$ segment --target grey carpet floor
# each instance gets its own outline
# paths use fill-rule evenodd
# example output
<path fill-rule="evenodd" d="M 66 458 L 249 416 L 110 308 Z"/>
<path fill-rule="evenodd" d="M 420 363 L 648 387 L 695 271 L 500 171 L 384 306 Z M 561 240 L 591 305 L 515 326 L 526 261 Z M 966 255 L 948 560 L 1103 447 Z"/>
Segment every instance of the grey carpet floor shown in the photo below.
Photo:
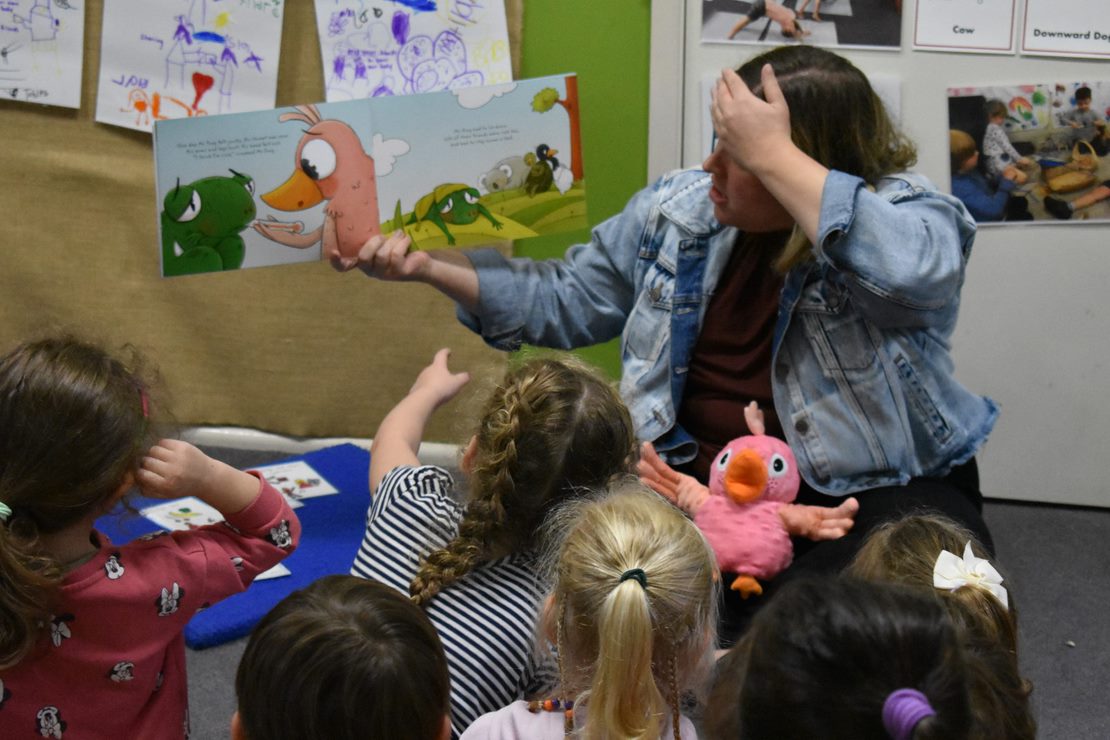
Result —
<path fill-rule="evenodd" d="M 996 543 L 999 564 L 1007 572 L 1011 594 L 1019 613 L 1021 662 L 1024 675 L 1034 683 L 1033 698 L 1041 739 L 1100 740 L 1110 735 L 1110 613 L 1110 510 L 991 501 L 986 504 L 985 514 Z M 234 677 L 245 639 L 201 651 L 188 651 L 190 710 L 194 739 L 205 740 L 228 737 L 229 720 L 235 709 Z M 288 455 L 270 452 L 207 448 L 208 453 L 239 468 L 262 464 Z"/>

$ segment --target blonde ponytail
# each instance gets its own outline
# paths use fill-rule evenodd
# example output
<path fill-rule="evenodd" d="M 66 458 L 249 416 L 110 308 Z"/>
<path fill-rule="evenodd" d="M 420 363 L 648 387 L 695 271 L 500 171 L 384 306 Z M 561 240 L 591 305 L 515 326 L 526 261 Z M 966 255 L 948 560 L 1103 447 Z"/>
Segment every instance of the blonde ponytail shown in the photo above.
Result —
<path fill-rule="evenodd" d="M 626 580 L 613 588 L 603 602 L 597 618 L 598 654 L 589 693 L 590 714 L 599 718 L 586 738 L 620 737 L 634 740 L 656 738 L 660 732 L 659 719 L 666 715 L 667 704 L 657 686 L 653 670 L 653 646 L 654 640 L 651 610 L 646 590 L 634 580 Z"/>
<path fill-rule="evenodd" d="M 575 697 L 576 706 L 586 708 L 583 736 L 592 740 L 617 737 L 647 740 L 660 737 L 670 717 L 675 738 L 679 738 L 679 686 L 698 689 L 708 673 L 716 619 L 715 557 L 699 531 L 677 508 L 634 481 L 623 481 L 602 497 L 565 506 L 553 519 L 552 527 L 561 533 L 548 557 L 555 590 L 559 653 L 564 695 Z"/>

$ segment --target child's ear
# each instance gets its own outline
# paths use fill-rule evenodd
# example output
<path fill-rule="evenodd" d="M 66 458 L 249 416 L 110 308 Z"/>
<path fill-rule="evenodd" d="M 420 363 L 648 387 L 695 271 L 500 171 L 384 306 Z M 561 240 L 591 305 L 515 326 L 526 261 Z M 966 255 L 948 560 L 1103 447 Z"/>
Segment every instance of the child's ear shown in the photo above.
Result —
<path fill-rule="evenodd" d="M 557 630 L 557 618 L 555 613 L 556 603 L 554 594 L 549 594 L 546 598 L 541 609 L 540 620 L 540 629 L 541 633 L 552 645 L 556 644 L 558 639 Z"/>
<path fill-rule="evenodd" d="M 460 464 L 463 473 L 469 475 L 473 471 L 474 460 L 477 453 L 477 438 L 475 434 L 470 439 L 463 452 Z"/>
<path fill-rule="evenodd" d="M 136 477 L 133 471 L 128 471 L 126 474 L 124 479 L 114 495 L 113 499 L 118 501 L 120 499 L 131 489 L 136 486 Z"/>
<path fill-rule="evenodd" d="M 243 727 L 239 712 L 235 711 L 231 718 L 230 725 L 230 734 L 231 740 L 249 740 Z"/>
<path fill-rule="evenodd" d="M 451 734 L 451 728 L 450 715 L 444 715 L 443 722 L 438 740 L 450 740 Z"/>

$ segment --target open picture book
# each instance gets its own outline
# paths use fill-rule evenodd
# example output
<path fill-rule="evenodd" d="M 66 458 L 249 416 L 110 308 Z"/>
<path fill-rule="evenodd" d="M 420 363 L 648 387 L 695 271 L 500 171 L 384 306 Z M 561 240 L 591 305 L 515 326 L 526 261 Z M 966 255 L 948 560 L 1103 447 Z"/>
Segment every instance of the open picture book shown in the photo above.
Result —
<path fill-rule="evenodd" d="M 413 248 L 471 247 L 587 226 L 576 77 L 567 75 L 416 95 L 372 98 L 225 115 L 158 121 L 153 130 L 162 276 L 172 276 L 319 260 L 333 253 L 352 258 L 372 235 L 403 230 L 413 238 Z"/>

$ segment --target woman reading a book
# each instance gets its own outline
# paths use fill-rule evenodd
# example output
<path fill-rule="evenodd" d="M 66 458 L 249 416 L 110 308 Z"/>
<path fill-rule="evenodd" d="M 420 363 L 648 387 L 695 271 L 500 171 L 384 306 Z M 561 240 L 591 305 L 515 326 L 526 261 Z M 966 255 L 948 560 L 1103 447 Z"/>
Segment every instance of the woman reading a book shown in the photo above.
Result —
<path fill-rule="evenodd" d="M 428 282 L 457 302 L 459 319 L 495 347 L 512 350 L 524 343 L 570 349 L 621 337 L 621 393 L 631 410 L 638 436 L 658 452 L 655 476 L 707 478 L 709 464 L 726 441 L 745 433 L 743 407 L 754 399 L 767 413 L 767 432 L 787 440 L 796 455 L 803 481 L 797 502 L 829 506 L 831 516 L 844 515 L 850 495 L 860 504 L 854 532 L 838 540 L 796 543 L 796 563 L 776 581 L 797 572 L 837 570 L 850 559 L 861 537 L 877 522 L 924 504 L 964 524 L 990 549 L 974 457 L 998 416 L 994 403 L 965 389 L 953 378 L 949 347 L 975 226 L 963 205 L 908 169 L 916 160 L 915 147 L 896 130 L 867 80 L 850 62 L 824 49 L 795 45 L 774 49 L 721 76 L 711 105 L 717 144 L 700 169 L 671 172 L 633 197 L 622 212 L 594 228 L 590 243 L 572 246 L 561 260 L 504 259 L 496 250 L 413 252 L 403 234 L 372 238 L 354 260 L 332 262 L 337 269 L 359 268 L 374 278 Z"/>

